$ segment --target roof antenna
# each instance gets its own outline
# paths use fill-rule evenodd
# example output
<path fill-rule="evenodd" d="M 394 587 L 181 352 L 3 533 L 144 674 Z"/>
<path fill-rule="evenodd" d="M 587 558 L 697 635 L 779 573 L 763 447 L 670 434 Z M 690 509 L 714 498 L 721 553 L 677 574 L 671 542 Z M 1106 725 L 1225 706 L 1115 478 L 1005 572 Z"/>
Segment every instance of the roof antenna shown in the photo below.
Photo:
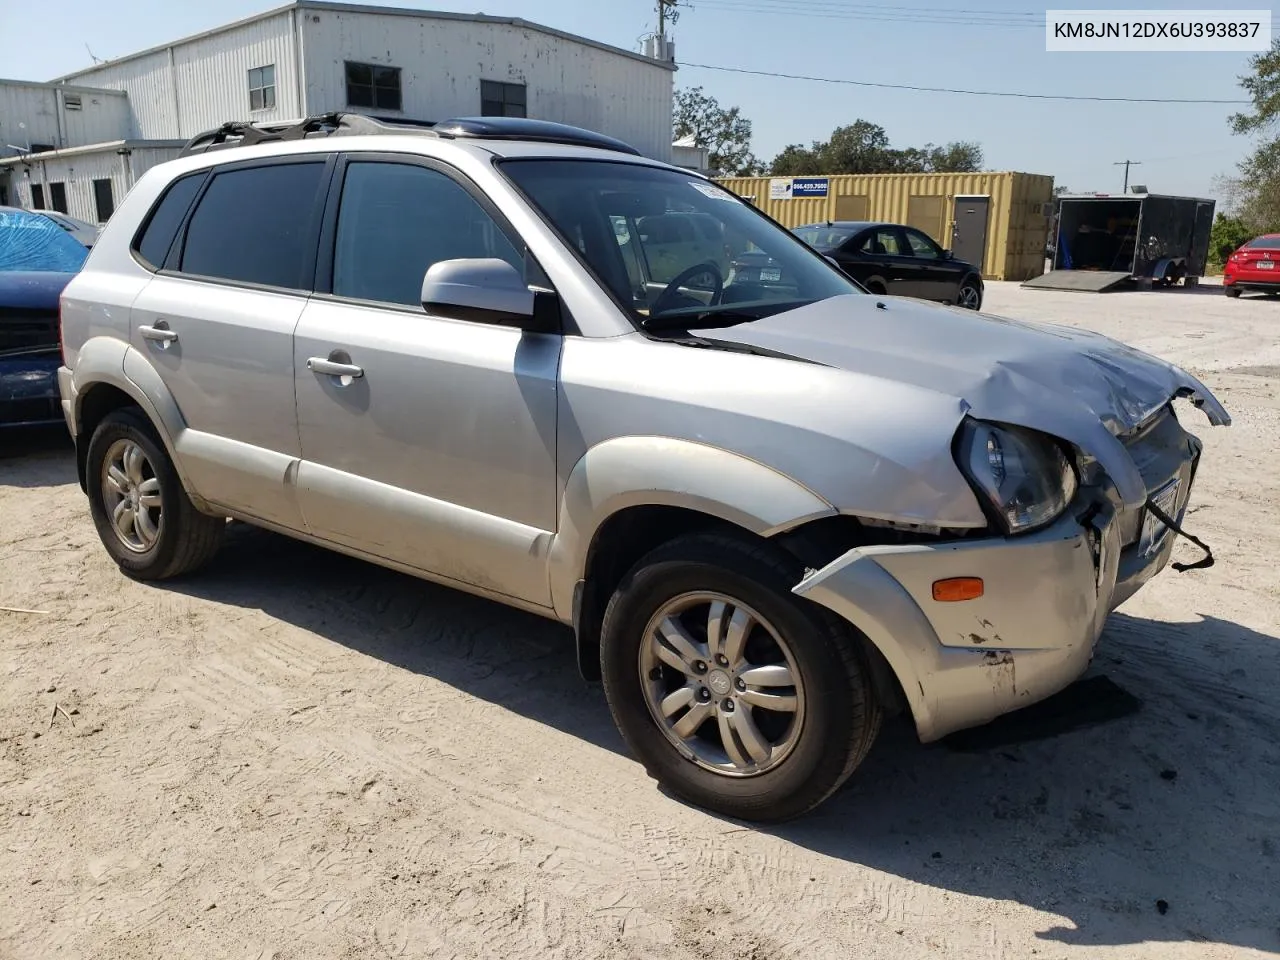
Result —
<path fill-rule="evenodd" d="M 89 55 L 95 64 L 106 62 L 95 55 L 92 51 L 87 42 L 85 42 L 86 51 L 90 54 Z"/>

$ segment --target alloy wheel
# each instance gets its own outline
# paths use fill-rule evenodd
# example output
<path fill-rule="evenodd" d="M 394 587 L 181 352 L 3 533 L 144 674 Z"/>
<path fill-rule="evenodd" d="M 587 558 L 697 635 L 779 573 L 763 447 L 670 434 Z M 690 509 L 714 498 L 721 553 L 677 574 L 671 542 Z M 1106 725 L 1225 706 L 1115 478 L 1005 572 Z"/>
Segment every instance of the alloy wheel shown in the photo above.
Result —
<path fill-rule="evenodd" d="M 123 545 L 132 552 L 145 553 L 154 547 L 160 535 L 163 516 L 160 482 L 150 460 L 141 445 L 130 439 L 119 439 L 111 445 L 103 462 L 100 490 L 112 530 Z"/>
<path fill-rule="evenodd" d="M 725 776 L 742 777 L 759 775 L 781 764 L 795 747 L 803 727 L 805 708 L 803 683 L 793 655 L 776 629 L 755 610 L 727 595 L 712 592 L 686 593 L 667 602 L 651 618 L 641 643 L 638 666 L 644 698 L 653 718 L 679 752 L 702 768 Z"/>

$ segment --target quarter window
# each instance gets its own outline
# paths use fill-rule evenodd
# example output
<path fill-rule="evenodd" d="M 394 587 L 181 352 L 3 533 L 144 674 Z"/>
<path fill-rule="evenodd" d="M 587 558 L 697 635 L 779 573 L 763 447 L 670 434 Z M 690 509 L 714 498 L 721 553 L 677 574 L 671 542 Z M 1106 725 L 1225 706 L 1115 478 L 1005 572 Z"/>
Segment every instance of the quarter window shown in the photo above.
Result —
<path fill-rule="evenodd" d="M 411 164 L 354 161 L 346 169 L 336 231 L 333 273 L 334 295 L 379 302 L 420 306 L 422 281 L 429 266 L 444 260 L 471 258 L 500 258 L 523 271 L 523 259 L 508 238 L 474 198 L 450 177 L 433 169 Z"/>
<path fill-rule="evenodd" d="M 250 109 L 254 111 L 275 108 L 276 102 L 275 69 L 274 64 L 248 70 L 248 80 L 250 104 Z"/>
<path fill-rule="evenodd" d="M 347 100 L 348 106 L 397 111 L 402 110 L 401 68 L 348 61 L 345 65 Z"/>
<path fill-rule="evenodd" d="M 190 219 L 179 269 L 185 274 L 294 289 L 311 289 L 311 279 L 302 275 L 314 249 L 311 223 L 325 164 L 317 162 L 273 165 L 226 171 L 215 174 Z"/>
<path fill-rule="evenodd" d="M 527 90 L 524 84 L 491 81 L 481 81 L 481 116 L 518 117 L 522 118 L 527 116 Z"/>
<path fill-rule="evenodd" d="M 164 264 L 170 248 L 181 224 L 205 177 L 204 171 L 178 179 L 172 184 L 160 202 L 153 210 L 143 231 L 134 248 L 143 260 L 154 269 L 160 269 Z"/>

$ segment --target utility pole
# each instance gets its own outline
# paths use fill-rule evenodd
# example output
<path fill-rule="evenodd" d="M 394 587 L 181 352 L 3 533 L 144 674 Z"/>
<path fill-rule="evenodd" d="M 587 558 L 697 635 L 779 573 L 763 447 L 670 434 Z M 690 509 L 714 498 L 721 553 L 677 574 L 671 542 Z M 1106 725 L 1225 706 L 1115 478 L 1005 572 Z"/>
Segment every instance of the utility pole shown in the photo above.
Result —
<path fill-rule="evenodd" d="M 666 26 L 669 21 L 673 24 L 677 21 L 679 14 L 678 8 L 680 0 L 657 0 L 658 26 L 657 34 L 660 40 L 666 40 Z"/>
<path fill-rule="evenodd" d="M 1112 164 L 1118 166 L 1123 165 L 1125 169 L 1124 176 L 1124 182 L 1123 193 L 1128 194 L 1130 166 L 1142 165 L 1140 161 L 1123 160 Z"/>

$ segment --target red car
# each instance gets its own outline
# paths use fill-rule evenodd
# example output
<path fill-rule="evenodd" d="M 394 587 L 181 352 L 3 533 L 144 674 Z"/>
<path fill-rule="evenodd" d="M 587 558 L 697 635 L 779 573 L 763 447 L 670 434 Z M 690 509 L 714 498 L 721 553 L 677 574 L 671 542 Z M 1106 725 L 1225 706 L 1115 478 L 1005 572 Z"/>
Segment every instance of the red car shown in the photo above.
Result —
<path fill-rule="evenodd" d="M 1255 290 L 1280 295 L 1280 234 L 1265 234 L 1244 244 L 1231 255 L 1224 266 L 1223 286 L 1228 297 L 1239 297 L 1244 290 Z"/>

